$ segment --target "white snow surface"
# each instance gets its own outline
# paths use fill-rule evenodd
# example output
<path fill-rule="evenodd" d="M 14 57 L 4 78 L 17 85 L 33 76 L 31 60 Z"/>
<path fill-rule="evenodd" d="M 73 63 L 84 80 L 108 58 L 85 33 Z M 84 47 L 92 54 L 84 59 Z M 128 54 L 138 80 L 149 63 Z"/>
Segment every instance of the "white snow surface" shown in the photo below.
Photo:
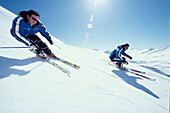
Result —
<path fill-rule="evenodd" d="M 51 49 L 57 56 L 81 66 L 79 70 L 70 67 L 60 62 L 53 60 L 60 65 L 67 69 L 71 72 L 70 77 L 55 67 L 41 59 L 33 53 L 32 53 L 26 48 L 0 48 L 0 113 L 169 113 L 169 88 L 170 78 L 169 80 L 170 72 L 170 46 L 166 46 L 165 48 L 140 50 L 138 49 L 129 50 L 126 52 L 133 57 L 133 61 L 129 61 L 129 65 L 127 67 L 141 70 L 146 72 L 145 76 L 157 79 L 154 81 L 150 81 L 135 75 L 131 73 L 119 70 L 115 67 L 108 65 L 109 59 L 109 55 L 101 51 L 97 51 L 93 50 L 70 46 L 65 44 L 54 37 L 52 37 L 56 45 L 62 47 L 60 49 L 54 45 L 50 45 L 43 36 L 41 38 Z M 10 29 L 12 24 L 12 20 L 17 16 L 0 6 L 0 47 L 15 47 L 26 46 L 22 43 L 18 42 L 15 38 L 10 35 Z"/>

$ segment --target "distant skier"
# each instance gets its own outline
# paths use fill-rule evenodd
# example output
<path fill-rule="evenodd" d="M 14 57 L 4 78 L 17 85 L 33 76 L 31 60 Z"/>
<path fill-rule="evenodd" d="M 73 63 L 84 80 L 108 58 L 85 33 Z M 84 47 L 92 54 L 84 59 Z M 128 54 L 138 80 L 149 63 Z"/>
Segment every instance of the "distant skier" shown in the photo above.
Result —
<path fill-rule="evenodd" d="M 39 32 L 40 32 L 42 36 L 44 36 L 52 46 L 53 42 L 50 35 L 47 31 L 44 25 L 39 21 L 39 17 L 40 17 L 39 13 L 33 10 L 28 10 L 30 11 L 22 11 L 20 12 L 18 17 L 17 17 L 13 20 L 11 32 L 12 36 L 13 36 L 19 41 L 30 47 L 34 48 L 36 50 L 34 50 L 41 58 L 45 58 L 46 54 L 52 57 L 56 57 L 55 56 L 51 51 L 47 45 L 35 34 Z"/>
<path fill-rule="evenodd" d="M 133 58 L 124 52 L 127 50 L 128 50 L 129 46 L 129 44 L 127 43 L 122 45 L 121 45 L 116 48 L 118 49 L 114 49 L 110 55 L 109 57 L 112 62 L 116 62 L 116 64 L 120 67 L 122 66 L 122 62 L 123 63 L 129 64 L 128 63 L 125 58 L 120 55 L 122 54 L 127 57 L 131 60 Z"/>

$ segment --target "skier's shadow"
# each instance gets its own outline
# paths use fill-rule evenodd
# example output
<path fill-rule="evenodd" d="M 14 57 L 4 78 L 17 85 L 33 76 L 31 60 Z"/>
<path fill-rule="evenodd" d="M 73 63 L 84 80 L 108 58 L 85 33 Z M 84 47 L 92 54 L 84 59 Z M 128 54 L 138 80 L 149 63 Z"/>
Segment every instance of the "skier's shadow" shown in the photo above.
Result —
<path fill-rule="evenodd" d="M 9 58 L 1 56 L 0 57 L 0 79 L 2 79 L 8 77 L 12 74 L 17 74 L 15 75 L 23 76 L 31 72 L 29 71 L 31 70 L 27 71 L 13 68 L 12 66 L 22 66 L 27 65 L 34 62 L 39 61 L 34 57 L 33 57 L 26 59 L 21 60 L 13 58 Z"/>
<path fill-rule="evenodd" d="M 129 76 L 128 73 L 127 75 L 125 71 L 113 70 L 111 71 L 116 74 L 118 76 L 124 80 L 122 81 L 124 81 L 128 84 L 138 89 L 143 91 L 148 94 L 158 99 L 159 99 L 159 97 L 147 88 L 142 85 L 138 83 L 137 84 L 137 79 L 143 79 L 139 77 Z"/>

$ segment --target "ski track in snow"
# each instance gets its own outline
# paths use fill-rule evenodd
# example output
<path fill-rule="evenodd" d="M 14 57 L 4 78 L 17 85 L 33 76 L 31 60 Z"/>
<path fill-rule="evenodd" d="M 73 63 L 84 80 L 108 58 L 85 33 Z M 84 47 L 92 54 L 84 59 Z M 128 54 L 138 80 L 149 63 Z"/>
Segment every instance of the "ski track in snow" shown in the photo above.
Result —
<path fill-rule="evenodd" d="M 60 49 L 54 45 L 50 45 L 47 40 L 38 34 L 41 38 L 51 49 L 57 56 L 81 66 L 79 70 L 73 68 L 53 59 L 52 60 L 72 72 L 69 77 L 60 70 L 41 59 L 33 53 L 32 53 L 26 48 L 19 48 L 15 49 L 9 48 L 0 48 L 0 72 L 1 70 L 0 79 L 0 113 L 169 113 L 169 101 L 170 65 L 169 67 L 170 61 L 169 57 L 170 55 L 170 46 L 158 49 L 146 49 L 142 50 L 136 49 L 130 50 L 127 52 L 133 56 L 133 60 L 129 62 L 128 68 L 132 68 L 144 71 L 146 72 L 146 76 L 157 79 L 154 81 L 150 81 L 125 71 L 119 70 L 115 67 L 108 65 L 110 55 L 100 51 L 91 50 L 67 45 L 60 41 L 56 38 L 52 37 L 56 45 L 63 49 Z M 9 32 L 11 27 L 12 20 L 17 16 L 0 6 L 0 47 L 19 47 L 24 45 L 11 36 Z"/>

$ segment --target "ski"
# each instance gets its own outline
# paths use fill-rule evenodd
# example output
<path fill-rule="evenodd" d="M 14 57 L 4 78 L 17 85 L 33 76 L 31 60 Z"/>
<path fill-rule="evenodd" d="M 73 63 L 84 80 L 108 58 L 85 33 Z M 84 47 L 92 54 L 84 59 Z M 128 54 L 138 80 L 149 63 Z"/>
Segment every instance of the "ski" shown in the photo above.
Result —
<path fill-rule="evenodd" d="M 129 68 L 127 69 L 135 72 L 137 72 L 143 74 L 145 74 L 145 72 L 134 69 Z"/>
<path fill-rule="evenodd" d="M 133 71 L 138 73 L 145 74 L 145 73 L 146 72 L 142 71 L 135 69 L 129 68 L 125 68 L 128 70 Z M 110 63 L 107 64 L 114 66 L 116 65 L 114 62 L 114 65 Z"/>
<path fill-rule="evenodd" d="M 77 65 L 69 62 L 60 58 L 57 57 L 53 58 L 63 63 L 72 67 L 76 69 L 79 69 L 81 67 Z"/>
<path fill-rule="evenodd" d="M 135 69 L 129 69 L 125 67 L 121 66 L 122 67 L 118 67 L 116 64 L 114 65 L 110 63 L 108 63 L 108 64 L 116 67 L 121 70 L 129 72 L 133 74 L 141 77 L 147 79 L 151 81 L 155 81 L 157 80 L 143 75 L 141 75 L 146 73 L 145 72 L 139 71 Z M 141 73 L 142 73 L 142 74 L 138 74 Z M 136 73 L 137 72 L 139 73 Z"/>
<path fill-rule="evenodd" d="M 151 81 L 155 81 L 157 80 L 143 75 L 141 74 L 136 73 L 131 71 L 127 71 L 133 74 L 141 77 L 147 79 Z"/>
<path fill-rule="evenodd" d="M 60 66 L 56 63 L 55 62 L 50 60 L 50 59 L 46 57 L 42 59 L 46 60 L 49 64 L 50 64 L 54 66 L 66 74 L 70 77 L 70 74 L 69 76 L 70 72 L 68 70 Z"/>
<path fill-rule="evenodd" d="M 70 72 L 68 70 L 58 65 L 58 64 L 51 60 L 46 56 L 47 57 L 41 58 L 44 59 L 46 61 L 50 64 L 54 66 L 66 74 L 70 77 L 69 73 L 70 75 Z M 29 50 L 34 53 L 36 54 L 36 53 L 31 47 Z"/>
<path fill-rule="evenodd" d="M 134 72 L 135 71 L 130 69 L 130 71 L 128 68 L 124 67 L 123 66 L 119 67 L 116 65 L 117 68 L 121 70 L 123 70 L 129 72 L 133 74 L 141 77 L 147 79 L 151 81 L 155 81 L 156 79 L 151 78 L 138 73 L 135 73 L 139 71 L 134 70 L 136 71 Z"/>

